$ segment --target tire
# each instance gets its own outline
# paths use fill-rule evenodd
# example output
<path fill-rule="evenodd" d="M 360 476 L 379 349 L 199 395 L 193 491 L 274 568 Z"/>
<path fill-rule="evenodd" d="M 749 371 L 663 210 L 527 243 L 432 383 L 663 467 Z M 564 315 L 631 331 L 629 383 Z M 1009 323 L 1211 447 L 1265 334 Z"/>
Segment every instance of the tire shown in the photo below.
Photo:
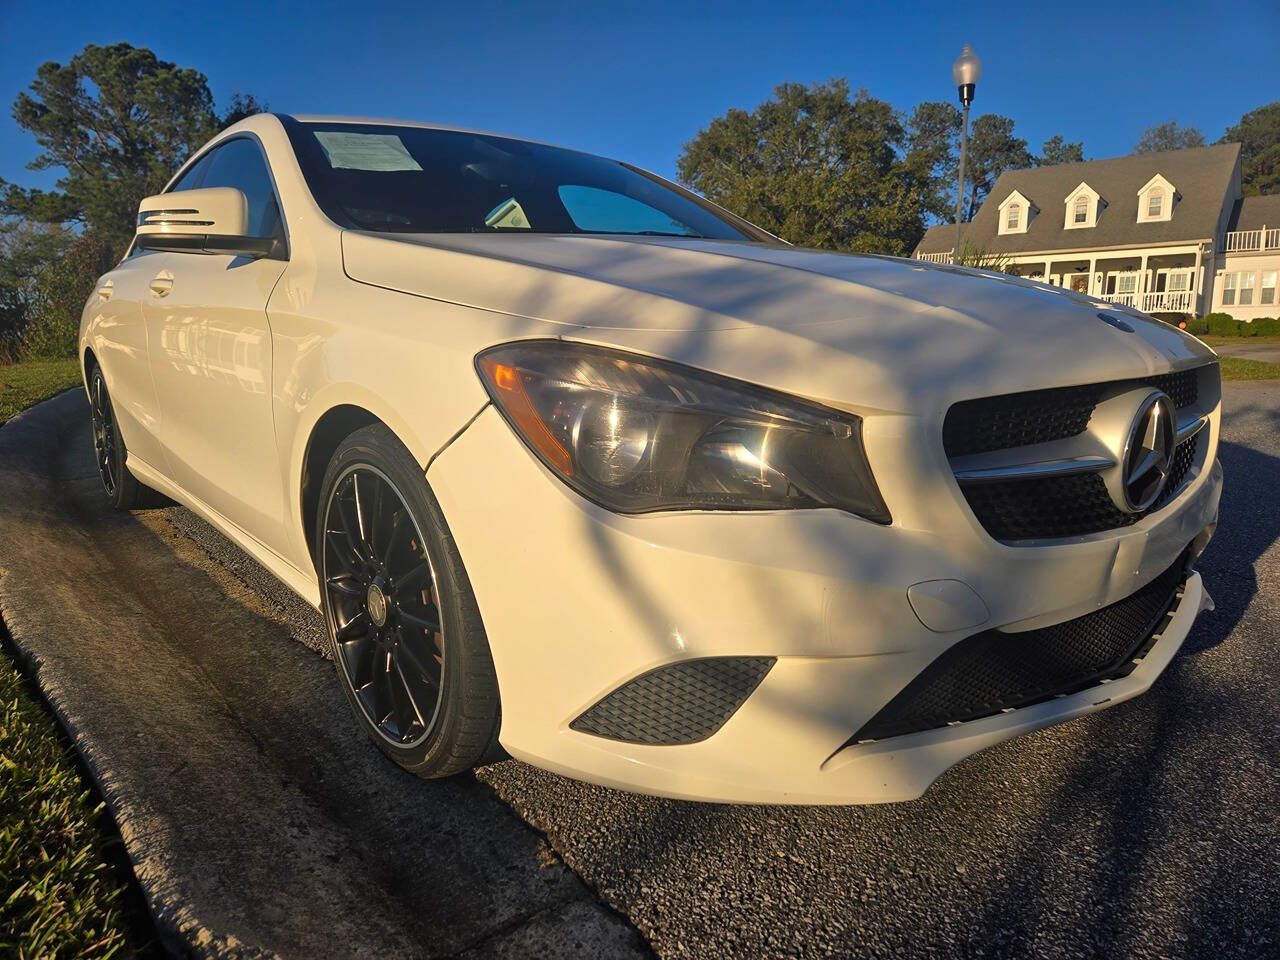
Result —
<path fill-rule="evenodd" d="M 88 377 L 92 435 L 96 461 L 104 489 L 114 509 L 124 511 L 142 505 L 147 489 L 137 481 L 126 466 L 127 448 L 118 426 L 109 392 L 100 366 L 93 364 Z"/>
<path fill-rule="evenodd" d="M 415 458 L 388 428 L 378 423 L 353 432 L 338 446 L 323 477 L 314 539 L 323 611 L 339 681 L 360 724 L 381 750 L 404 769 L 426 778 L 447 777 L 504 756 L 497 744 L 500 716 L 499 692 L 489 647 L 469 580 L 442 513 Z"/>

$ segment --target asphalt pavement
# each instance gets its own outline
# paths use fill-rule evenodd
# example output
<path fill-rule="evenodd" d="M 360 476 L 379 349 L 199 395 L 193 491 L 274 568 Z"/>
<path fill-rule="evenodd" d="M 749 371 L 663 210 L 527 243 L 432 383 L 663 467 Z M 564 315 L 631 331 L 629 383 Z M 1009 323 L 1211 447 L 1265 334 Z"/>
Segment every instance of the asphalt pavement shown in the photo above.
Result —
<path fill-rule="evenodd" d="M 630 923 L 661 957 L 866 957 L 995 956 L 1280 957 L 1280 382 L 1225 383 L 1224 498 L 1220 531 L 1199 565 L 1218 609 L 1202 616 L 1182 651 L 1148 694 L 1109 710 L 997 746 L 952 768 L 917 802 L 864 808 L 735 807 L 656 799 L 585 785 L 509 760 L 447 783 L 424 783 L 402 775 L 360 738 L 330 670 L 312 651 L 323 647 L 320 618 L 218 534 L 181 507 L 111 517 L 96 490 L 82 399 L 71 393 L 0 430 L 0 609 L 19 643 L 43 661 L 39 680 L 68 721 L 121 822 L 127 845 L 157 905 L 216 946 L 304 955 L 445 955 L 472 949 L 500 955 L 632 956 L 644 950 Z"/>
<path fill-rule="evenodd" d="M 1273 363 L 1280 363 L 1280 344 L 1274 338 L 1267 338 L 1260 341 L 1255 341 L 1245 338 L 1237 342 L 1230 342 L 1215 344 L 1214 348 L 1219 354 Z"/>

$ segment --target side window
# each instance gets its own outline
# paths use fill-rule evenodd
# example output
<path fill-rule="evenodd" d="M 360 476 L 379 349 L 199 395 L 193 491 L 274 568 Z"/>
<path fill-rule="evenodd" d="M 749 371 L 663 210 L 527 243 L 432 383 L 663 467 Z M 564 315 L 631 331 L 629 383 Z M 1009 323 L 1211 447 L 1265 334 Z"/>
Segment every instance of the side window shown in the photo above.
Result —
<path fill-rule="evenodd" d="M 197 189 L 202 185 L 203 180 L 211 161 L 212 155 L 218 151 L 214 150 L 206 154 L 184 173 L 171 188 L 169 192 Z"/>
<path fill-rule="evenodd" d="M 226 142 L 210 153 L 208 165 L 199 184 L 200 188 L 219 187 L 236 187 L 247 196 L 249 213 L 249 235 L 257 237 L 274 237 L 280 229 L 280 214 L 271 179 L 259 147 L 249 139 L 235 139 Z"/>

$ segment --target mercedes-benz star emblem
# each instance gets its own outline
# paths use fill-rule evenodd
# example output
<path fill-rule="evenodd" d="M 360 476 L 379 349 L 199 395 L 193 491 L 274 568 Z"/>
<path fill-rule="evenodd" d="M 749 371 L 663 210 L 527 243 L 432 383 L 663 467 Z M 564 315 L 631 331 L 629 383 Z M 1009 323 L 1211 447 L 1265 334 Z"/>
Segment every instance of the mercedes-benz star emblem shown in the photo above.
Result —
<path fill-rule="evenodd" d="M 1160 496 L 1168 480 L 1174 448 L 1175 428 L 1175 408 L 1169 396 L 1156 390 L 1144 399 L 1129 431 L 1122 460 L 1122 489 L 1124 500 L 1122 507 L 1132 513 L 1140 513 L 1150 508 Z"/>
<path fill-rule="evenodd" d="M 379 583 L 375 582 L 368 587 L 366 599 L 366 605 L 369 615 L 375 626 L 381 628 L 387 621 L 387 603 L 385 595 L 381 588 Z"/>

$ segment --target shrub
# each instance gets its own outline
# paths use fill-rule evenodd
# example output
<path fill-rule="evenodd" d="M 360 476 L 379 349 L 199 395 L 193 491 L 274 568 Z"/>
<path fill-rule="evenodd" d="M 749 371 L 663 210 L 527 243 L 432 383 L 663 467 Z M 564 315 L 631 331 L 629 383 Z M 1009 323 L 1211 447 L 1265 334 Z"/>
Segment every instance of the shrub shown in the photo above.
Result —
<path fill-rule="evenodd" d="M 114 266 L 116 259 L 111 242 L 99 235 L 87 234 L 76 238 L 61 256 L 43 268 L 37 277 L 35 302 L 22 335 L 22 347 L 26 356 L 36 358 L 70 357 L 75 355 L 82 310 L 98 278 Z"/>
<path fill-rule="evenodd" d="M 1204 319 L 1207 333 L 1223 336 L 1240 336 L 1239 322 L 1229 314 L 1220 312 L 1208 314 Z"/>
<path fill-rule="evenodd" d="M 1183 328 L 1188 332 L 1196 336 L 1207 334 L 1209 331 L 1208 321 L 1204 318 L 1191 318 L 1186 320 Z"/>
<path fill-rule="evenodd" d="M 1260 317 L 1245 325 L 1244 333 L 1248 336 L 1273 336 L 1280 335 L 1280 318 L 1272 317 Z"/>

